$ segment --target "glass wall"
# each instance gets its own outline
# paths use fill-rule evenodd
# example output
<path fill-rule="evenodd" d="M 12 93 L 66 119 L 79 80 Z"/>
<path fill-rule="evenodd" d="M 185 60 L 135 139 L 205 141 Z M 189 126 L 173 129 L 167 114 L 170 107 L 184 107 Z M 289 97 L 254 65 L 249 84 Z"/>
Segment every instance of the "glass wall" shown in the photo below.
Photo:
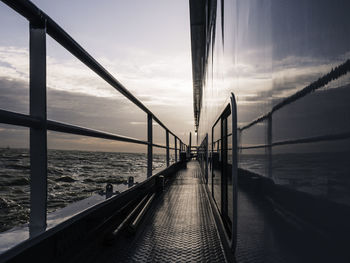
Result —
<path fill-rule="evenodd" d="M 210 150 L 209 163 L 208 184 L 219 207 L 221 202 L 219 185 L 222 183 L 216 175 L 216 167 L 221 162 L 220 147 L 216 137 L 218 127 L 211 129 L 233 91 L 237 100 L 238 127 L 243 127 L 262 116 L 265 117 L 239 132 L 239 168 L 271 179 L 278 185 L 350 206 L 350 191 L 347 165 L 350 161 L 349 142 L 350 128 L 348 118 L 350 111 L 348 102 L 350 98 L 349 56 L 350 52 L 350 18 L 346 12 L 350 7 L 350 1 L 342 0 L 335 4 L 325 0 L 293 1 L 268 0 L 264 1 L 250 0 L 233 0 L 229 1 L 215 1 L 215 15 L 211 15 L 212 7 L 208 8 L 206 32 L 206 63 L 202 94 L 200 120 L 198 131 L 198 142 L 202 142 L 208 132 Z M 206 6 L 213 5 L 213 1 L 208 1 Z"/>

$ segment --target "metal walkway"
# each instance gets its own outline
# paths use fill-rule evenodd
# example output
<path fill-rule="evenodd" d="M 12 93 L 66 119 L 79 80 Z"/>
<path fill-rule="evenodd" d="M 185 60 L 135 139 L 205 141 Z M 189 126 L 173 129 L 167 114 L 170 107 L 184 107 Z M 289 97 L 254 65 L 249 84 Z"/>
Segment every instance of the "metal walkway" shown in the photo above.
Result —
<path fill-rule="evenodd" d="M 166 189 L 153 203 L 135 234 L 125 233 L 119 236 L 113 245 L 107 246 L 97 242 L 95 247 L 87 248 L 77 258 L 71 259 L 71 262 L 200 262 L 227 262 L 208 198 L 200 174 L 200 169 L 198 161 L 187 162 L 187 167 L 177 172 L 172 178 Z M 274 263 L 327 262 L 345 262 L 340 255 L 331 251 L 329 246 L 289 226 L 282 220 L 273 206 L 258 194 L 254 194 L 255 191 L 239 189 L 238 196 L 238 226 L 237 247 L 235 257 L 235 261 L 239 263 L 262 262 Z"/>
<path fill-rule="evenodd" d="M 156 200 L 144 221 L 139 227 L 138 233 L 134 236 L 124 237 L 111 247 L 105 248 L 96 255 L 96 257 L 90 258 L 91 262 L 226 262 L 223 250 L 208 200 L 199 175 L 200 171 L 199 164 L 195 161 L 187 163 L 187 169 L 180 170 L 162 196 Z"/>

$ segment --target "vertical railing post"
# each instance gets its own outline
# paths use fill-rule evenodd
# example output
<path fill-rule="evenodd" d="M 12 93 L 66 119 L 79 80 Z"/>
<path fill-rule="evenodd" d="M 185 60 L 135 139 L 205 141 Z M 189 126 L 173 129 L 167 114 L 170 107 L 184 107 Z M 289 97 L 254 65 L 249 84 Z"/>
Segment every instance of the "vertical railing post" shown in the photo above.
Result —
<path fill-rule="evenodd" d="M 205 143 L 204 148 L 205 146 L 204 152 L 205 150 L 204 154 L 205 164 L 205 174 L 206 184 L 208 184 L 208 160 L 209 162 L 208 155 L 208 134 L 207 132 L 205 139 Z"/>
<path fill-rule="evenodd" d="M 232 160 L 231 158 L 232 166 L 232 196 L 233 204 L 232 208 L 233 214 L 232 226 L 231 241 L 232 239 L 231 249 L 234 254 L 236 249 L 237 243 L 237 231 L 238 197 L 238 146 L 237 135 L 238 137 L 237 130 L 238 132 L 237 125 L 237 106 L 235 97 L 233 93 L 231 93 L 231 110 L 232 132 Z"/>
<path fill-rule="evenodd" d="M 30 217 L 29 224 L 30 236 L 32 237 L 46 230 L 47 195 L 47 130 L 46 83 L 46 23 L 42 21 L 38 23 L 30 23 L 30 108 L 30 116 L 41 120 L 41 124 L 39 128 L 30 128 Z"/>
<path fill-rule="evenodd" d="M 170 164 L 169 151 L 169 132 L 170 131 L 166 130 L 166 163 L 168 168 Z"/>
<path fill-rule="evenodd" d="M 177 157 L 177 138 L 178 137 L 174 136 L 175 144 L 175 161 L 176 163 L 178 158 Z"/>
<path fill-rule="evenodd" d="M 191 160 L 191 152 L 192 148 L 191 145 L 191 141 L 192 135 L 191 137 L 191 133 L 190 131 L 189 138 L 189 143 L 187 151 L 188 149 L 188 155 Z"/>
<path fill-rule="evenodd" d="M 272 179 L 272 114 L 269 114 L 267 120 L 267 142 L 268 146 L 266 149 L 267 152 L 266 152 L 268 159 L 268 165 L 267 169 L 268 169 L 267 173 L 268 177 Z"/>
<path fill-rule="evenodd" d="M 149 113 L 148 116 L 148 130 L 147 128 L 148 134 L 148 143 L 147 160 L 147 177 L 151 177 L 152 175 L 152 171 L 153 153 L 153 145 L 152 147 L 153 141 L 153 137 L 152 130 L 153 132 L 152 118 L 152 114 Z"/>

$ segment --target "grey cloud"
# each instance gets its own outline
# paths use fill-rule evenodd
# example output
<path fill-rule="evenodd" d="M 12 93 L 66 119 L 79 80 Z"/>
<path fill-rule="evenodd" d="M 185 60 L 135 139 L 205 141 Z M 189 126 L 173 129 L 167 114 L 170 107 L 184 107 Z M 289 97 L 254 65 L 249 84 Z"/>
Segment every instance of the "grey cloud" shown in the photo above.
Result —
<path fill-rule="evenodd" d="M 132 128 L 131 122 L 145 122 L 145 114 L 139 110 L 125 99 L 114 99 L 94 97 L 82 94 L 53 90 L 48 88 L 48 118 L 54 120 L 100 130 L 138 138 L 142 139 L 146 139 L 146 128 L 142 129 L 142 127 L 137 129 Z M 0 88 L 1 92 L 0 101 L 0 108 L 3 109 L 28 114 L 29 91 L 25 82 L 17 81 L 13 81 L 6 79 L 0 79 Z M 14 139 L 7 131 L 9 127 L 5 126 L 6 128 L 1 134 L 3 146 L 9 143 L 12 144 Z M 20 127 L 10 126 L 14 130 L 20 130 Z"/>
<path fill-rule="evenodd" d="M 26 114 L 28 114 L 29 110 L 29 94 L 28 83 L 21 81 L 15 80 L 11 80 L 4 78 L 0 78 L 0 94 L 1 92 L 0 101 L 0 108 Z"/>
<path fill-rule="evenodd" d="M 7 68 L 16 69 L 14 66 L 9 63 L 2 61 L 0 61 L 0 66 L 7 67 Z"/>
<path fill-rule="evenodd" d="M 145 140 L 147 135 L 146 124 L 146 114 L 125 98 L 121 97 L 112 98 L 96 97 L 80 93 L 76 93 L 50 89 L 48 89 L 48 119 L 68 123 L 85 127 L 137 138 Z M 7 110 L 28 114 L 28 109 L 29 93 L 28 84 L 22 81 L 0 78 L 0 89 L 1 93 L 0 100 L 0 108 Z M 181 118 L 174 114 L 174 108 L 166 105 L 155 105 L 152 109 L 157 115 L 171 129 L 177 132 L 176 129 L 182 130 L 181 122 Z M 82 144 L 76 136 L 64 135 L 60 135 L 53 133 L 56 138 L 52 144 L 52 148 L 60 148 L 59 142 L 70 142 L 78 147 Z M 14 140 L 12 135 L 6 131 L 0 131 L 2 137 L 0 146 L 12 145 Z M 12 129 L 18 130 L 18 127 L 11 126 Z M 134 125 L 134 123 L 142 123 L 139 125 Z M 159 140 L 159 138 L 154 138 L 154 140 Z"/>

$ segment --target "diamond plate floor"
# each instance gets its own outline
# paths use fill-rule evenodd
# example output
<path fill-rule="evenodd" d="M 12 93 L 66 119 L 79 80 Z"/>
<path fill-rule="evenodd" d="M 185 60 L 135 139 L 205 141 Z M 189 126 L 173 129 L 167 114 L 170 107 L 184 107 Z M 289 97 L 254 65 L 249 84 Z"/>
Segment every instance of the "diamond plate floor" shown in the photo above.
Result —
<path fill-rule="evenodd" d="M 187 169 L 180 170 L 174 177 L 165 192 L 154 201 L 135 235 L 122 236 L 111 246 L 105 246 L 101 244 L 92 249 L 86 249 L 83 254 L 84 260 L 75 260 L 71 262 L 195 262 L 226 262 L 222 245 L 219 238 L 215 222 L 206 193 L 201 181 L 199 164 L 194 161 L 187 163 Z M 271 205 L 259 195 L 253 194 L 248 191 L 243 191 L 239 186 L 238 197 L 238 220 L 237 247 L 235 257 L 237 263 L 266 262 L 270 263 L 279 262 L 283 263 L 316 262 L 346 262 L 328 248 L 316 240 L 306 236 L 292 228 L 286 226 L 277 215 Z"/>
<path fill-rule="evenodd" d="M 222 246 L 217 231 L 214 219 L 211 213 L 205 191 L 199 178 L 199 166 L 197 162 L 188 162 L 187 168 L 178 172 L 174 180 L 164 194 L 156 200 L 144 221 L 139 228 L 139 232 L 133 237 L 126 238 L 114 245 L 113 247 L 104 249 L 93 261 L 106 262 L 226 262 Z"/>

